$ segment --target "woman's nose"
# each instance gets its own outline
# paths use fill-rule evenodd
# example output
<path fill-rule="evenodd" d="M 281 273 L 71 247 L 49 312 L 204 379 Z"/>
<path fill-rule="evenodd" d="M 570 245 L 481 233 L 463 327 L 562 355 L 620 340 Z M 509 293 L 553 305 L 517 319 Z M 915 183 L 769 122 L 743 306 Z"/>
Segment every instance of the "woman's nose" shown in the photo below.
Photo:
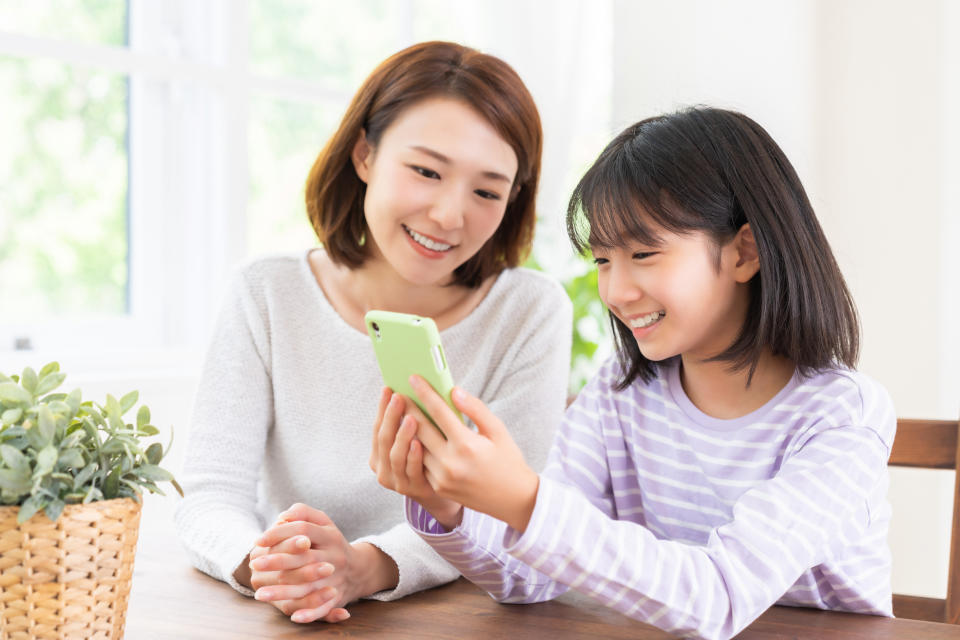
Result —
<path fill-rule="evenodd" d="M 454 194 L 449 194 L 444 197 L 439 198 L 430 209 L 429 216 L 436 223 L 444 230 L 451 230 L 459 228 L 463 225 L 463 218 L 464 204 L 461 198 Z"/>

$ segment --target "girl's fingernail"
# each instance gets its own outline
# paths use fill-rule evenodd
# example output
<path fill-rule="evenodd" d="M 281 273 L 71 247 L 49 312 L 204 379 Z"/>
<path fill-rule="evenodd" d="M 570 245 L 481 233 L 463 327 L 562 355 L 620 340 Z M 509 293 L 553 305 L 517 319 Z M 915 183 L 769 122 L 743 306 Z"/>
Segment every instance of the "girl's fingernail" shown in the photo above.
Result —
<path fill-rule="evenodd" d="M 261 601 L 266 600 L 270 598 L 272 594 L 269 590 L 264 589 L 260 589 L 255 592 L 254 596 L 256 600 Z"/>
<path fill-rule="evenodd" d="M 307 615 L 299 612 L 295 612 L 291 617 L 291 620 L 298 623 L 307 622 Z"/>
<path fill-rule="evenodd" d="M 463 402 L 467 400 L 465 392 L 458 387 L 454 387 L 451 393 L 452 398 L 456 401 Z"/>
<path fill-rule="evenodd" d="M 350 618 L 350 613 L 346 611 L 345 611 L 338 616 L 338 621 L 343 621 L 349 618 Z"/>

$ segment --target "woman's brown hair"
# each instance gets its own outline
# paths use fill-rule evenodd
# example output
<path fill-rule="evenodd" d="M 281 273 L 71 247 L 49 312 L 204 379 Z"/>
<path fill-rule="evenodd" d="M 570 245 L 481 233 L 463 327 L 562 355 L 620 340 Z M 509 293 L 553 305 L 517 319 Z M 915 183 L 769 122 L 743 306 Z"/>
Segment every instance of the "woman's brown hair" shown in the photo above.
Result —
<path fill-rule="evenodd" d="M 750 378 L 764 349 L 793 360 L 802 375 L 833 367 L 855 367 L 859 349 L 859 322 L 855 305 L 798 175 L 780 147 L 760 125 L 741 113 L 699 106 L 644 120 L 628 127 L 607 146 L 576 187 L 569 204 L 566 227 L 574 247 L 583 254 L 592 246 L 609 247 L 625 246 L 631 239 L 655 244 L 658 227 L 677 234 L 700 231 L 709 235 L 718 248 L 729 241 L 748 222 L 758 245 L 760 271 L 750 282 L 750 299 L 746 320 L 733 344 L 711 359 L 730 362 L 733 369 L 749 369 Z M 654 364 L 642 355 L 629 327 L 609 314 L 623 376 L 617 385 L 621 390 L 638 378 L 647 382 L 655 376 Z"/>
<path fill-rule="evenodd" d="M 536 219 L 535 201 L 540 169 L 542 133 L 539 115 L 531 95 L 516 72 L 500 59 L 454 43 L 436 41 L 416 44 L 389 57 L 370 74 L 352 100 L 337 130 L 315 160 L 306 182 L 306 204 L 308 217 L 331 260 L 355 269 L 368 258 L 368 245 L 363 241 L 368 231 L 363 208 L 366 184 L 358 178 L 351 160 L 351 154 L 362 130 L 374 148 L 384 132 L 403 110 L 424 99 L 441 96 L 461 100 L 479 113 L 515 151 L 518 163 L 517 173 L 503 219 L 497 230 L 477 253 L 454 271 L 454 283 L 473 288 L 505 268 L 517 266 L 526 258 L 532 243 Z"/>

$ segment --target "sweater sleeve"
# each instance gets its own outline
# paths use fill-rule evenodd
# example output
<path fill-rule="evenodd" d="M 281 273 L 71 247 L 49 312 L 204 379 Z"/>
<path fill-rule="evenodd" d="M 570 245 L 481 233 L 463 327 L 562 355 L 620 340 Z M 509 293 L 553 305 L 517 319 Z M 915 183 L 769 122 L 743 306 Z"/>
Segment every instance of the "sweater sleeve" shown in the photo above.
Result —
<path fill-rule="evenodd" d="M 195 567 L 246 595 L 252 595 L 252 591 L 236 582 L 233 573 L 252 549 L 254 540 L 265 530 L 265 524 L 256 513 L 257 483 L 263 460 L 264 443 L 273 421 L 273 397 L 268 365 L 269 346 L 263 318 L 241 273 L 230 289 L 215 328 L 200 378 L 182 472 L 184 498 L 176 505 L 175 522 L 180 540 Z"/>
<path fill-rule="evenodd" d="M 470 514 L 457 530 L 444 534 L 415 503 L 408 502 L 408 521 L 459 570 L 503 602 L 533 602 L 553 597 L 569 586 L 626 615 L 679 635 L 709 638 L 731 638 L 777 601 L 805 570 L 822 562 L 832 542 L 853 540 L 862 534 L 867 494 L 884 472 L 889 451 L 875 429 L 865 426 L 840 426 L 822 431 L 808 439 L 782 466 L 777 475 L 748 489 L 734 502 L 732 520 L 712 530 L 704 546 L 658 539 L 641 524 L 616 519 L 599 498 L 608 471 L 592 472 L 604 458 L 597 439 L 578 437 L 576 430 L 591 426 L 568 415 L 557 441 L 575 441 L 562 465 L 551 464 L 541 478 L 535 509 L 525 532 L 518 532 L 479 514 Z M 559 472 L 579 466 L 584 470 L 571 476 L 574 486 Z"/>

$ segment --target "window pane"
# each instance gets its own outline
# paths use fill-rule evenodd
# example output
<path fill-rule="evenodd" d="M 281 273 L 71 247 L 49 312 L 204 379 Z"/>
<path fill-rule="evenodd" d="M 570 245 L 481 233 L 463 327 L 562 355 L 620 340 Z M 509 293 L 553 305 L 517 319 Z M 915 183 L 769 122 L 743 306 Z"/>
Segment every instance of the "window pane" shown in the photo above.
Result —
<path fill-rule="evenodd" d="M 124 313 L 127 306 L 127 150 L 127 77 L 75 68 L 57 62 L 0 57 L 0 141 L 0 250 L 0 285 L 4 309 L 16 309 L 17 319 Z"/>
<path fill-rule="evenodd" d="M 247 235 L 248 256 L 269 252 L 299 250 L 316 244 L 316 237 L 307 220 L 304 199 L 304 185 L 309 171 L 317 155 L 342 117 L 342 108 L 292 102 L 260 97 L 252 100 L 248 133 L 250 180 Z"/>
<path fill-rule="evenodd" d="M 352 94 L 376 64 L 399 48 L 402 27 L 408 23 L 401 16 L 405 3 L 394 0 L 371 0 L 351 3 L 338 0 L 250 0 L 250 53 L 251 65 L 256 73 L 285 76 L 322 84 L 331 89 Z"/>
<path fill-rule="evenodd" d="M 127 44 L 127 0 L 0 0 L 0 29 L 36 36 L 122 46 Z"/>

